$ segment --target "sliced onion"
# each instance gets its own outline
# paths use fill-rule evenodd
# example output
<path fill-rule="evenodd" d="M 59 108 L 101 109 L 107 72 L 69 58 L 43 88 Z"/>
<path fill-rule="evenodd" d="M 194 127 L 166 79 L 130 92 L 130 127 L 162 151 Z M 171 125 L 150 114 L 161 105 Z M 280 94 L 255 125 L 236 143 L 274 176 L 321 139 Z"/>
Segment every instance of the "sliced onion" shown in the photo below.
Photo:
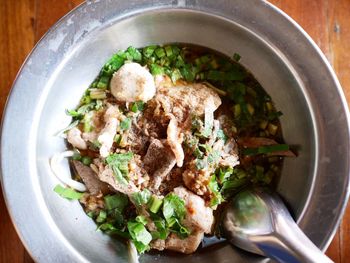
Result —
<path fill-rule="evenodd" d="M 139 263 L 139 258 L 137 250 L 133 242 L 132 241 L 128 241 L 128 245 L 129 259 L 129 263 Z"/>
<path fill-rule="evenodd" d="M 81 192 L 85 192 L 87 190 L 85 185 L 79 182 L 72 179 L 70 174 L 65 173 L 61 171 L 60 166 L 60 164 L 64 158 L 71 157 L 74 155 L 74 151 L 66 151 L 64 152 L 55 154 L 51 159 L 50 162 L 50 166 L 53 173 L 59 180 L 68 186 L 76 190 Z"/>

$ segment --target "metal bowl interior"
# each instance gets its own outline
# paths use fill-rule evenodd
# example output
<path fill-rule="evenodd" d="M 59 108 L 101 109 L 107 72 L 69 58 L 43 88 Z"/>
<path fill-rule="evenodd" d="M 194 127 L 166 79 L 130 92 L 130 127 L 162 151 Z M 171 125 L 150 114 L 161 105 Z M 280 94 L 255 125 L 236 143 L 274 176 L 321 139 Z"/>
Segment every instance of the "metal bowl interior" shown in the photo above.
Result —
<path fill-rule="evenodd" d="M 75 107 L 84 91 L 93 80 L 106 60 L 117 50 L 126 48 L 130 45 L 140 47 L 154 43 L 182 42 L 201 45 L 214 49 L 230 56 L 236 52 L 242 56 L 241 63 L 252 72 L 284 114 L 281 118 L 284 136 L 287 143 L 299 147 L 299 157 L 285 160 L 282 176 L 278 185 L 278 191 L 288 203 L 297 221 L 306 234 L 321 248 L 326 248 L 338 224 L 348 197 L 349 175 L 349 128 L 347 107 L 340 86 L 333 72 L 318 48 L 296 24 L 278 10 L 265 2 L 238 0 L 229 2 L 225 1 L 158 1 L 156 6 L 150 1 L 98 1 L 80 6 L 57 23 L 39 43 L 27 60 L 19 74 L 10 97 L 4 117 L 1 144 L 2 183 L 7 203 L 13 220 L 25 244 L 36 260 L 55 262 L 128 262 L 126 245 L 96 231 L 95 224 L 85 215 L 78 202 L 69 202 L 57 196 L 52 190 L 58 182 L 50 171 L 49 159 L 53 154 L 66 150 L 65 140 L 53 135 L 71 121 L 65 114 L 65 110 Z M 191 256 L 156 253 L 142 256 L 141 262 L 152 262 L 156 260 L 171 262 L 212 262 L 247 262 L 262 262 L 262 258 L 245 253 L 225 243 L 211 248 L 203 249 Z M 64 168 L 69 172 L 68 162 Z M 21 155 L 21 165 L 17 164 Z"/>

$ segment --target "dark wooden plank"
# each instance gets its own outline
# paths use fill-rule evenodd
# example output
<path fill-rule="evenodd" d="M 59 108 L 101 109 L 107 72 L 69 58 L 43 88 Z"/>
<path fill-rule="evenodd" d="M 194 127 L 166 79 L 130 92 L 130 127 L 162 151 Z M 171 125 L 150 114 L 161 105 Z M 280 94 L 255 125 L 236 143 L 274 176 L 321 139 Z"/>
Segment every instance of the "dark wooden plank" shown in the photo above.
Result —
<path fill-rule="evenodd" d="M 342 85 L 349 106 L 350 98 L 350 56 L 349 52 L 350 34 L 350 2 L 347 0 L 329 0 L 329 10 L 328 14 L 330 33 L 330 43 L 333 66 Z M 340 262 L 345 263 L 349 262 L 350 256 L 350 204 L 348 206 L 342 221 L 339 232 L 340 254 Z"/>
<path fill-rule="evenodd" d="M 37 0 L 37 19 L 35 37 L 36 42 L 44 35 L 46 31 L 62 17 L 71 10 L 84 1 L 82 0 L 62 0 L 58 1 L 54 0 Z"/>
<path fill-rule="evenodd" d="M 34 32 L 33 28 L 35 11 L 34 6 L 34 0 L 29 0 L 5 1 L 0 1 L 0 37 L 1 35 L 0 47 L 0 116 L 2 116 L 4 106 L 13 81 L 20 66 L 27 55 L 30 51 L 34 43 Z M 7 211 L 2 194 L 0 194 L 0 262 L 23 262 L 24 257 L 26 252 L 14 228 Z"/>

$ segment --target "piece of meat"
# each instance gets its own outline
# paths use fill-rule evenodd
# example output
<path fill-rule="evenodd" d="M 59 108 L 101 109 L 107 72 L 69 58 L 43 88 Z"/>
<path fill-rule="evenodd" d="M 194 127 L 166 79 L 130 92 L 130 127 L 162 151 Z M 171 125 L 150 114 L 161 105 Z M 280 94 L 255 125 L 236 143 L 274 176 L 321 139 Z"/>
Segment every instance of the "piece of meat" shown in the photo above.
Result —
<path fill-rule="evenodd" d="M 104 117 L 105 122 L 106 122 L 105 126 L 102 130 L 98 137 L 97 141 L 101 144 L 100 151 L 100 155 L 105 158 L 109 155 L 112 146 L 114 141 L 115 134 L 116 134 L 119 123 L 118 117 L 120 114 L 118 107 L 114 106 L 110 106 L 106 111 Z"/>
<path fill-rule="evenodd" d="M 146 135 L 144 131 L 137 124 L 135 119 L 134 118 L 131 127 L 128 132 L 127 137 L 128 144 L 130 145 L 130 151 L 131 151 L 135 154 L 145 155 L 147 150 L 147 147 L 150 137 Z"/>
<path fill-rule="evenodd" d="M 87 149 L 87 145 L 85 141 L 84 141 L 82 137 L 82 132 L 76 127 L 74 127 L 68 131 L 67 135 L 67 139 L 70 144 L 72 144 L 72 146 L 78 149 L 85 150 Z"/>
<path fill-rule="evenodd" d="M 175 165 L 176 161 L 175 157 L 173 153 L 168 145 L 164 144 L 158 139 L 153 139 L 150 144 L 147 151 L 146 155 L 144 157 L 143 161 L 146 171 L 152 176 L 151 189 L 158 189 L 160 185 L 164 179 L 169 173 Z"/>
<path fill-rule="evenodd" d="M 117 182 L 116 178 L 115 178 L 113 170 L 107 165 L 107 166 L 101 169 L 102 168 L 99 169 L 100 171 L 98 175 L 99 179 L 104 182 L 108 184 L 115 190 L 124 194 L 129 195 L 133 193 L 138 192 L 139 190 L 132 181 L 129 181 L 128 184 L 125 184 Z"/>
<path fill-rule="evenodd" d="M 169 122 L 167 130 L 167 141 L 176 158 L 176 163 L 178 167 L 182 167 L 184 159 L 184 152 L 182 147 L 183 137 L 184 137 L 182 132 L 181 134 L 178 125 L 178 123 L 174 116 L 171 116 L 170 122 Z"/>
<path fill-rule="evenodd" d="M 86 186 L 91 195 L 96 195 L 100 193 L 107 194 L 111 192 L 110 188 L 109 188 L 108 184 L 102 182 L 98 179 L 97 174 L 89 167 L 78 161 L 74 160 L 72 162 L 74 168 L 77 173 L 81 178 Z"/>
<path fill-rule="evenodd" d="M 165 242 L 165 249 L 166 249 L 183 253 L 188 254 L 190 254 L 196 251 L 202 240 L 205 234 L 201 231 L 195 231 L 185 239 L 182 239 L 175 234 L 171 233 Z"/>
<path fill-rule="evenodd" d="M 114 73 L 110 83 L 110 87 L 112 95 L 118 100 L 128 102 L 142 101 L 146 102 L 154 96 L 156 92 L 156 88 L 153 77 L 149 71 L 144 67 L 137 63 L 126 63 L 116 72 Z"/>
<path fill-rule="evenodd" d="M 182 186 L 175 188 L 173 192 L 178 196 L 185 201 L 186 213 L 184 220 L 182 222 L 184 225 L 192 230 L 202 231 L 209 234 L 211 231 L 214 221 L 213 210 L 205 205 L 205 201 L 200 197 L 196 195 Z"/>
<path fill-rule="evenodd" d="M 155 99 L 161 106 L 164 110 L 165 114 L 171 113 L 175 116 L 179 123 L 183 123 L 189 116 L 190 113 L 200 116 L 204 115 L 205 109 L 206 108 L 211 106 L 214 112 L 221 104 L 221 100 L 219 96 L 216 92 L 204 85 L 199 83 L 192 84 L 162 88 L 159 89 L 156 95 Z"/>
<path fill-rule="evenodd" d="M 104 203 L 104 199 L 102 194 L 95 195 L 87 194 L 89 193 L 84 193 L 82 197 L 79 201 L 84 207 L 85 212 L 87 213 L 92 211 L 93 212 L 97 214 L 102 210 L 105 209 Z"/>
<path fill-rule="evenodd" d="M 204 169 L 200 169 L 199 171 L 196 167 L 196 163 L 194 159 L 188 163 L 187 168 L 183 173 L 182 175 L 185 186 L 188 188 L 196 194 L 201 196 L 206 200 L 210 199 L 210 192 L 207 186 L 208 186 L 209 181 L 211 176 L 214 171 L 212 166 L 207 167 Z"/>
<path fill-rule="evenodd" d="M 166 244 L 165 242 L 167 241 L 160 239 L 155 239 L 157 240 L 153 240 L 150 244 L 150 247 L 153 249 L 160 250 L 158 251 L 162 251 L 166 248 Z"/>
<path fill-rule="evenodd" d="M 222 153 L 221 155 L 221 159 L 219 160 L 219 164 L 223 166 L 229 166 L 234 167 L 240 164 L 239 160 L 238 149 L 237 144 L 233 138 L 230 138 L 223 147 Z"/>

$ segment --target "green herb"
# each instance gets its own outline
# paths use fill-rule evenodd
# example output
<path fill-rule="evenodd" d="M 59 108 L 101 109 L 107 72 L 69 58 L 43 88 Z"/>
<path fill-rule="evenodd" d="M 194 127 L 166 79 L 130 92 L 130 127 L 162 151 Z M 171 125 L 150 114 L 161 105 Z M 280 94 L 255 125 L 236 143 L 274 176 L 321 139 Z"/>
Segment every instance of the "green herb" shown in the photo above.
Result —
<path fill-rule="evenodd" d="M 234 194 L 246 184 L 248 183 L 248 176 L 246 172 L 242 169 L 237 168 L 233 168 L 231 176 L 225 180 L 222 181 L 221 193 L 226 197 L 224 198 L 228 198 Z"/>
<path fill-rule="evenodd" d="M 73 160 L 81 161 L 82 157 L 80 153 L 76 151 L 75 151 L 72 157 Z"/>
<path fill-rule="evenodd" d="M 71 200 L 77 200 L 81 198 L 83 194 L 83 193 L 76 192 L 76 191 L 70 188 L 66 188 L 61 186 L 62 185 L 56 185 L 54 189 L 54 191 L 62 197 Z"/>
<path fill-rule="evenodd" d="M 233 58 L 236 62 L 240 62 L 238 61 L 242 58 L 241 57 L 238 53 L 234 53 Z"/>
<path fill-rule="evenodd" d="M 225 142 L 226 142 L 228 138 L 227 137 L 222 129 L 219 129 L 217 133 L 217 138 L 223 140 Z"/>
<path fill-rule="evenodd" d="M 81 161 L 84 165 L 89 166 L 92 162 L 92 158 L 88 156 L 83 156 L 82 158 L 81 156 Z"/>
<path fill-rule="evenodd" d="M 207 167 L 207 163 L 206 160 L 202 159 L 196 159 L 195 161 L 195 165 L 197 170 L 202 170 L 206 168 Z"/>
<path fill-rule="evenodd" d="M 98 228 L 98 230 L 100 230 L 104 232 L 105 233 L 113 235 L 117 235 L 121 237 L 126 239 L 130 239 L 131 237 L 129 233 L 128 232 L 124 232 L 116 228 L 113 224 L 109 223 L 102 223 Z"/>
<path fill-rule="evenodd" d="M 105 221 L 107 217 L 107 215 L 106 211 L 102 210 L 101 210 L 97 218 L 96 217 L 96 222 L 99 223 L 101 223 Z"/>
<path fill-rule="evenodd" d="M 138 101 L 134 102 L 131 106 L 131 111 L 133 111 L 135 113 L 139 111 L 143 111 L 145 107 L 145 103 L 142 101 Z"/>
<path fill-rule="evenodd" d="M 121 193 L 119 193 L 112 195 L 108 195 L 104 197 L 105 205 L 106 209 L 109 210 L 117 209 L 118 211 L 122 212 L 124 209 L 128 204 L 128 197 L 125 195 Z"/>
<path fill-rule="evenodd" d="M 208 155 L 207 162 L 208 160 L 208 164 L 214 165 L 215 164 L 219 161 L 221 155 L 220 151 L 213 151 Z"/>
<path fill-rule="evenodd" d="M 163 210 L 162 210 L 164 217 L 168 224 L 171 224 L 172 219 L 177 219 L 181 221 L 184 217 L 186 213 L 185 202 L 180 197 L 173 193 L 170 193 L 164 198 L 163 203 Z"/>
<path fill-rule="evenodd" d="M 74 121 L 65 128 L 61 130 L 54 135 L 59 136 L 61 135 L 67 131 L 68 131 L 73 128 L 77 126 L 79 124 L 79 120 L 76 120 Z"/>
<path fill-rule="evenodd" d="M 214 210 L 217 206 L 218 205 L 224 201 L 224 200 L 220 192 L 219 186 L 217 181 L 216 180 L 216 176 L 214 175 L 212 175 L 209 182 L 208 187 L 212 194 L 212 197 L 210 201 L 210 206 L 214 208 Z"/>
<path fill-rule="evenodd" d="M 154 220 L 154 223 L 157 228 L 158 232 L 158 238 L 164 240 L 168 237 L 169 233 L 169 231 L 167 227 L 166 226 L 166 222 L 162 219 L 157 219 L 159 220 Z"/>
<path fill-rule="evenodd" d="M 120 124 L 120 128 L 123 130 L 128 130 L 131 126 L 131 119 L 129 118 L 125 118 Z"/>
<path fill-rule="evenodd" d="M 277 144 L 273 145 L 263 146 L 256 148 L 246 148 L 242 150 L 242 153 L 245 155 L 249 156 L 261 154 L 267 154 L 275 152 L 284 151 L 288 151 L 289 149 L 289 145 L 285 144 Z"/>
<path fill-rule="evenodd" d="M 148 203 L 150 201 L 151 197 L 151 193 L 148 189 L 144 189 L 143 191 L 133 193 L 131 197 L 133 202 L 136 206 L 141 206 Z"/>
<path fill-rule="evenodd" d="M 230 176 L 231 176 L 233 172 L 233 168 L 231 167 L 227 167 L 223 168 L 223 167 L 218 169 L 218 176 L 217 178 L 222 185 Z"/>
<path fill-rule="evenodd" d="M 109 166 L 113 171 L 116 179 L 119 183 L 126 184 L 128 183 L 128 162 L 132 159 L 133 155 L 132 151 L 127 153 L 114 154 L 110 154 L 108 157 L 107 155 L 106 161 Z"/>

